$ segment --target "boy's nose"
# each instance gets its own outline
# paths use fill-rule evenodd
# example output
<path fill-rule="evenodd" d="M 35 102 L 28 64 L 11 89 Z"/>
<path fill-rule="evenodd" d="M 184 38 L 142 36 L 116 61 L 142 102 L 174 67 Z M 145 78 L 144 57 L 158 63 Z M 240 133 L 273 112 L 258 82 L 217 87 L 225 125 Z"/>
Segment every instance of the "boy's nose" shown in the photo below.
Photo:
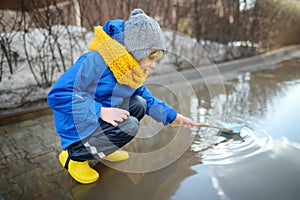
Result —
<path fill-rule="evenodd" d="M 149 68 L 154 69 L 155 69 L 156 65 L 157 64 L 153 63 L 149 65 Z"/>

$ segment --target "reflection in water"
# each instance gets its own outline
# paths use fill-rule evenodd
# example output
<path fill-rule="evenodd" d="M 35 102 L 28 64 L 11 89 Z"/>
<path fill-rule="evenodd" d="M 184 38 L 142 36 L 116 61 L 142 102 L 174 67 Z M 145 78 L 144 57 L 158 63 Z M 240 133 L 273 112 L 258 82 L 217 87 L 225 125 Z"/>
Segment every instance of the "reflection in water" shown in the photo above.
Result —
<path fill-rule="evenodd" d="M 282 141 L 274 141 L 271 148 L 249 159 L 245 159 L 239 162 L 232 163 L 230 166 L 218 165 L 211 166 L 211 174 L 213 180 L 219 184 L 217 190 L 221 190 L 224 195 L 220 195 L 221 199 L 250 199 L 248 200 L 257 199 L 299 199 L 300 195 L 299 189 L 300 183 L 300 163 L 299 154 L 300 152 L 299 143 L 293 143 L 286 139 Z"/>
<path fill-rule="evenodd" d="M 251 73 L 249 72 L 239 75 L 236 80 L 226 82 L 226 95 L 222 94 L 211 98 L 207 96 L 203 95 L 204 91 L 198 91 L 201 97 L 198 110 L 203 115 L 207 116 L 201 118 L 212 123 L 215 119 L 210 119 L 211 113 L 216 113 L 221 112 L 226 115 L 226 121 L 241 123 L 246 123 L 247 127 L 242 130 L 240 134 L 234 136 L 220 135 L 217 131 L 209 130 L 200 130 L 191 147 L 193 151 L 198 152 L 198 156 L 204 164 L 208 164 L 210 171 L 211 183 L 215 189 L 220 199 L 300 199 L 300 137 L 298 129 L 300 108 L 299 104 L 300 84 L 300 68 L 299 60 L 295 59 L 281 63 L 277 68 Z M 201 198 L 201 193 L 197 195 Z M 182 192 L 179 188 L 178 193 Z"/>
<path fill-rule="evenodd" d="M 101 172 L 101 180 L 89 186 L 79 184 L 70 189 L 68 196 L 73 197 L 70 199 L 110 199 L 114 200 L 125 199 L 135 199 L 150 200 L 155 199 L 160 200 L 165 199 L 169 199 L 172 194 L 177 190 L 182 180 L 183 180 L 187 177 L 195 175 L 197 171 L 190 169 L 190 166 L 202 164 L 192 151 L 187 151 L 174 163 L 160 170 L 153 172 L 143 174 L 141 173 L 135 174 L 129 173 L 125 173 L 115 170 L 100 163 L 98 163 L 93 167 Z"/>

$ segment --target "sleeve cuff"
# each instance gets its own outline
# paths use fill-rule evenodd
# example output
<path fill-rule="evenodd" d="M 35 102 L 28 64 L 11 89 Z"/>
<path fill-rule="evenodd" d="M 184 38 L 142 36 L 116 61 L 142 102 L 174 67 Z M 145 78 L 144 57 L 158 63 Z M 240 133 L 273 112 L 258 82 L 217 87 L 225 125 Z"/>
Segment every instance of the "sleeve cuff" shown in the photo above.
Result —
<path fill-rule="evenodd" d="M 177 115 L 177 111 L 173 109 L 172 109 L 168 115 L 168 119 L 166 121 L 165 125 L 167 125 L 173 122 L 175 119 Z"/>

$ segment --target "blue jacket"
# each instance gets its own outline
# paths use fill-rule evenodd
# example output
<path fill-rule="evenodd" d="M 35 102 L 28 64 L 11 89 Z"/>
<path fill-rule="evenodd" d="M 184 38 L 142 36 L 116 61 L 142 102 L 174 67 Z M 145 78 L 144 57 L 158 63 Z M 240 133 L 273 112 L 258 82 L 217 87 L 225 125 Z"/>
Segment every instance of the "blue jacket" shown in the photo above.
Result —
<path fill-rule="evenodd" d="M 101 56 L 97 51 L 92 51 L 84 54 L 59 78 L 50 91 L 48 95 L 48 105 L 53 109 L 54 115 L 54 119 L 57 132 L 61 138 L 62 149 L 64 150 L 70 145 L 87 137 L 101 124 L 102 120 L 99 119 L 101 107 L 117 107 L 121 105 L 124 99 L 134 95 L 138 95 L 144 98 L 147 103 L 147 108 L 146 113 L 157 121 L 167 125 L 175 119 L 177 112 L 162 101 L 154 97 L 148 89 L 143 85 L 136 89 L 130 87 L 126 85 L 122 85 L 117 82 L 112 72 L 108 67 Z M 123 34 L 124 20 L 110 20 L 102 27 L 106 33 L 118 41 L 123 45 Z"/>

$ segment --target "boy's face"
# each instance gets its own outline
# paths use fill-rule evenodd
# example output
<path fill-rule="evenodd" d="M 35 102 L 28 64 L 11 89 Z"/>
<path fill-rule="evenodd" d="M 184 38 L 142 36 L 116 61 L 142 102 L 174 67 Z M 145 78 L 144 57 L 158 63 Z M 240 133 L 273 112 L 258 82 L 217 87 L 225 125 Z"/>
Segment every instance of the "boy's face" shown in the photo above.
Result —
<path fill-rule="evenodd" d="M 157 51 L 153 53 L 152 53 L 147 57 L 142 60 L 138 61 L 139 64 L 142 70 L 145 72 L 155 69 L 156 62 L 162 57 L 163 53 L 162 51 Z"/>

